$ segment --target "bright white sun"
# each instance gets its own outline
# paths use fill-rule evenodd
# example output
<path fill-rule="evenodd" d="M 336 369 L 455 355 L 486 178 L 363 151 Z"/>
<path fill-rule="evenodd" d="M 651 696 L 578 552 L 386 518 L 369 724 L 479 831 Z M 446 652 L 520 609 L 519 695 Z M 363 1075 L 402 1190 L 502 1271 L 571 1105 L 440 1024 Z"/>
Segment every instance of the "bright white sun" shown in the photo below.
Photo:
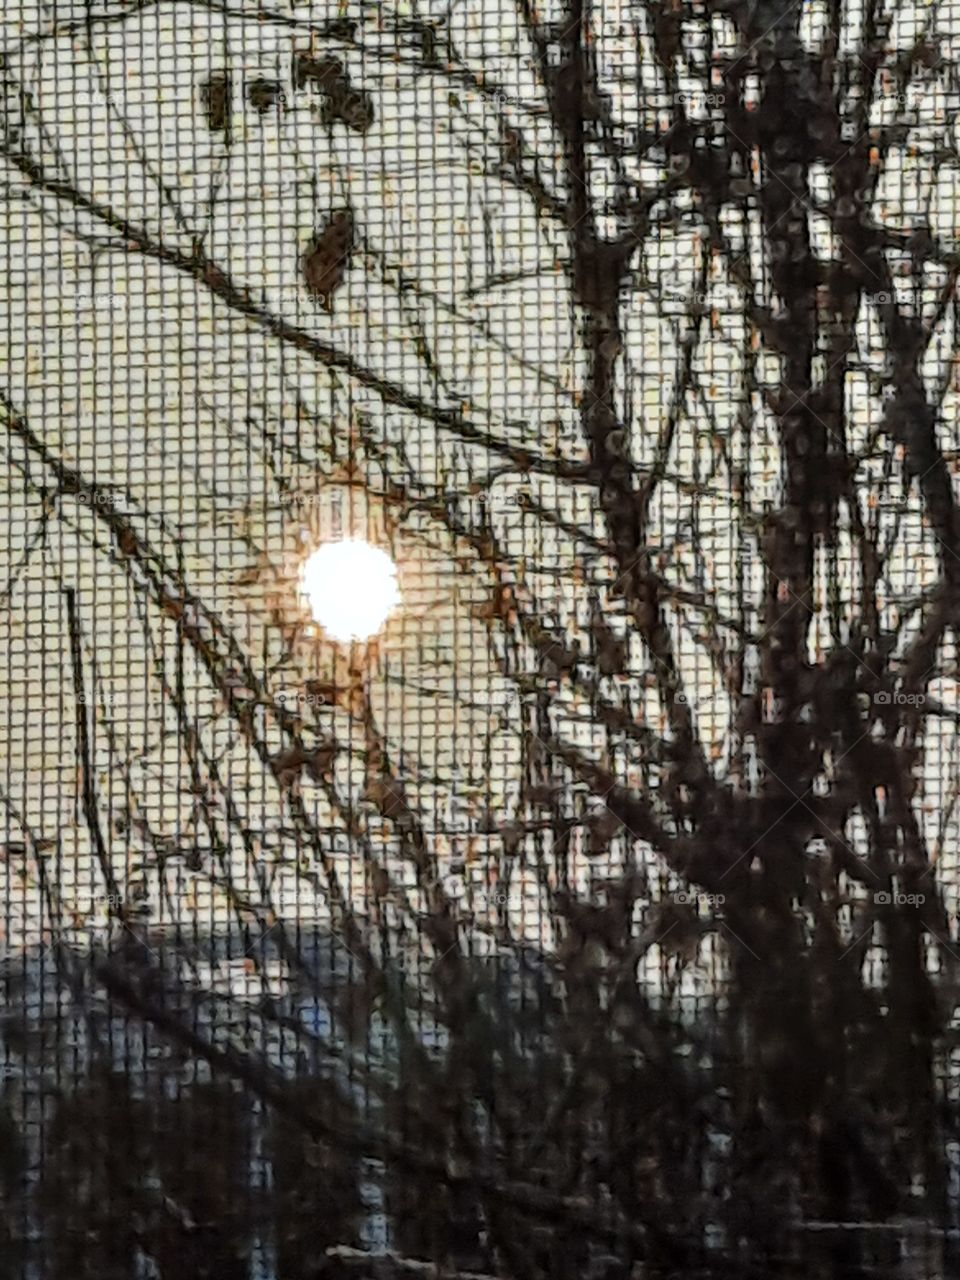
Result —
<path fill-rule="evenodd" d="M 399 602 L 400 596 L 395 563 L 384 551 L 362 540 L 349 539 L 324 544 L 308 558 L 303 567 L 302 588 L 314 618 L 333 639 L 342 642 L 367 639 L 381 629 L 391 611 Z"/>

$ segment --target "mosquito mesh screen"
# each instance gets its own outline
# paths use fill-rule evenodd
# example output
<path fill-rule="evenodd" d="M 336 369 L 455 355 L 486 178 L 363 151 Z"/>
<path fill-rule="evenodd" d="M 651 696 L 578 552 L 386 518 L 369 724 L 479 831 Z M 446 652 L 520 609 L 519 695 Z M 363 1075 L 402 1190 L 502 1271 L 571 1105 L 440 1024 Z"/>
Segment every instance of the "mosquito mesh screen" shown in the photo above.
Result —
<path fill-rule="evenodd" d="M 960 1190 L 957 962 L 960 551 L 957 335 L 960 14 L 953 0 L 399 0 L 395 3 L 228 0 L 7 0 L 0 22 L 2 46 L 0 690 L 0 1280 L 293 1280 L 459 1276 L 480 1280 L 641 1280 L 693 1276 L 943 1277 L 956 1263 Z"/>

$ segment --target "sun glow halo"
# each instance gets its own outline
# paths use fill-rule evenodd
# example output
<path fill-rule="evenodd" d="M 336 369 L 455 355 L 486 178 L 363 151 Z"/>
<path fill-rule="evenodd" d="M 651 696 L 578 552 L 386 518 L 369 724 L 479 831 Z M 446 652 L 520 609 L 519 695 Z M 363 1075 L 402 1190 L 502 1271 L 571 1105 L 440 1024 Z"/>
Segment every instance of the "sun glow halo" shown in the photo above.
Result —
<path fill-rule="evenodd" d="M 401 601 L 395 563 L 386 552 L 360 539 L 347 539 L 324 544 L 309 556 L 302 570 L 302 589 L 315 620 L 331 638 L 341 643 L 367 640 L 382 628 L 391 612 Z"/>

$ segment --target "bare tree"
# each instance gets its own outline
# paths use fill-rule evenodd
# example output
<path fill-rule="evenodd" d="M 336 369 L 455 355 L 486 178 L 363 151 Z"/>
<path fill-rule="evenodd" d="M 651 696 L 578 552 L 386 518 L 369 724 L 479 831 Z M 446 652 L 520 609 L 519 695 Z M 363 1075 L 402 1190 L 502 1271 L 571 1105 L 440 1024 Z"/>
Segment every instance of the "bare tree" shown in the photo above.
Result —
<path fill-rule="evenodd" d="M 131 1068 L 116 1027 L 135 1044 L 144 1140 L 120 1161 L 138 1174 L 123 1240 L 83 1256 L 90 1274 L 128 1276 L 140 1256 L 166 1276 L 199 1221 L 208 1224 L 190 1274 L 278 1275 L 638 1276 L 709 1264 L 767 1272 L 799 1220 L 942 1216 L 949 1209 L 955 1113 L 947 1080 L 954 993 L 960 531 L 956 511 L 956 15 L 950 5 L 453 2 L 276 6 L 195 0 L 19 11 L 5 29 L 3 403 L 10 522 L 4 556 L 8 935 L 34 959 L 9 975 L 24 1011 L 6 1031 L 23 1082 L 42 1077 L 49 1002 L 66 1002 L 92 1111 L 102 1110 L 102 1081 Z M 370 644 L 337 644 L 315 626 L 297 585 L 307 553 L 344 535 L 390 549 L 403 602 Z M 160 1159 L 154 1079 L 185 1082 L 200 1068 L 212 1092 L 180 1105 L 206 1150 L 226 1131 L 276 1177 L 273 1200 L 232 1161 L 219 1185 Z M 67 1099 L 40 1189 L 23 1193 L 23 1218 L 57 1214 L 78 1156 Z M 66 1239 L 122 1194 L 105 1156 L 92 1194 L 63 1215 Z M 255 1213 L 226 1211 L 239 1186 Z M 383 1217 L 389 1253 L 370 1243 Z M 826 1258 L 851 1261 L 829 1234 Z"/>

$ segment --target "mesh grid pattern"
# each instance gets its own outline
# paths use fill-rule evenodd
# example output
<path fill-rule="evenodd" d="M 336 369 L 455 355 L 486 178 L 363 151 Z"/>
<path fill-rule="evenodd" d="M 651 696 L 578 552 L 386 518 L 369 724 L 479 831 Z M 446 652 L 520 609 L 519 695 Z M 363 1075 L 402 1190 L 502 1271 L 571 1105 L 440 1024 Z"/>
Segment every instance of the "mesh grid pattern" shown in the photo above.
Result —
<path fill-rule="evenodd" d="M 183 1 L 24 3 L 3 12 L 2 375 L 4 533 L 0 534 L 0 860 L 3 1102 L 0 1106 L 0 1278 L 453 1276 L 636 1278 L 674 1274 L 946 1275 L 957 1235 L 956 1051 L 959 518 L 957 514 L 958 22 L 955 4 L 448 1 L 392 4 Z M 311 551 L 348 537 L 386 549 L 396 566 L 401 601 L 370 642 L 338 643 L 311 617 L 301 575 Z"/>

